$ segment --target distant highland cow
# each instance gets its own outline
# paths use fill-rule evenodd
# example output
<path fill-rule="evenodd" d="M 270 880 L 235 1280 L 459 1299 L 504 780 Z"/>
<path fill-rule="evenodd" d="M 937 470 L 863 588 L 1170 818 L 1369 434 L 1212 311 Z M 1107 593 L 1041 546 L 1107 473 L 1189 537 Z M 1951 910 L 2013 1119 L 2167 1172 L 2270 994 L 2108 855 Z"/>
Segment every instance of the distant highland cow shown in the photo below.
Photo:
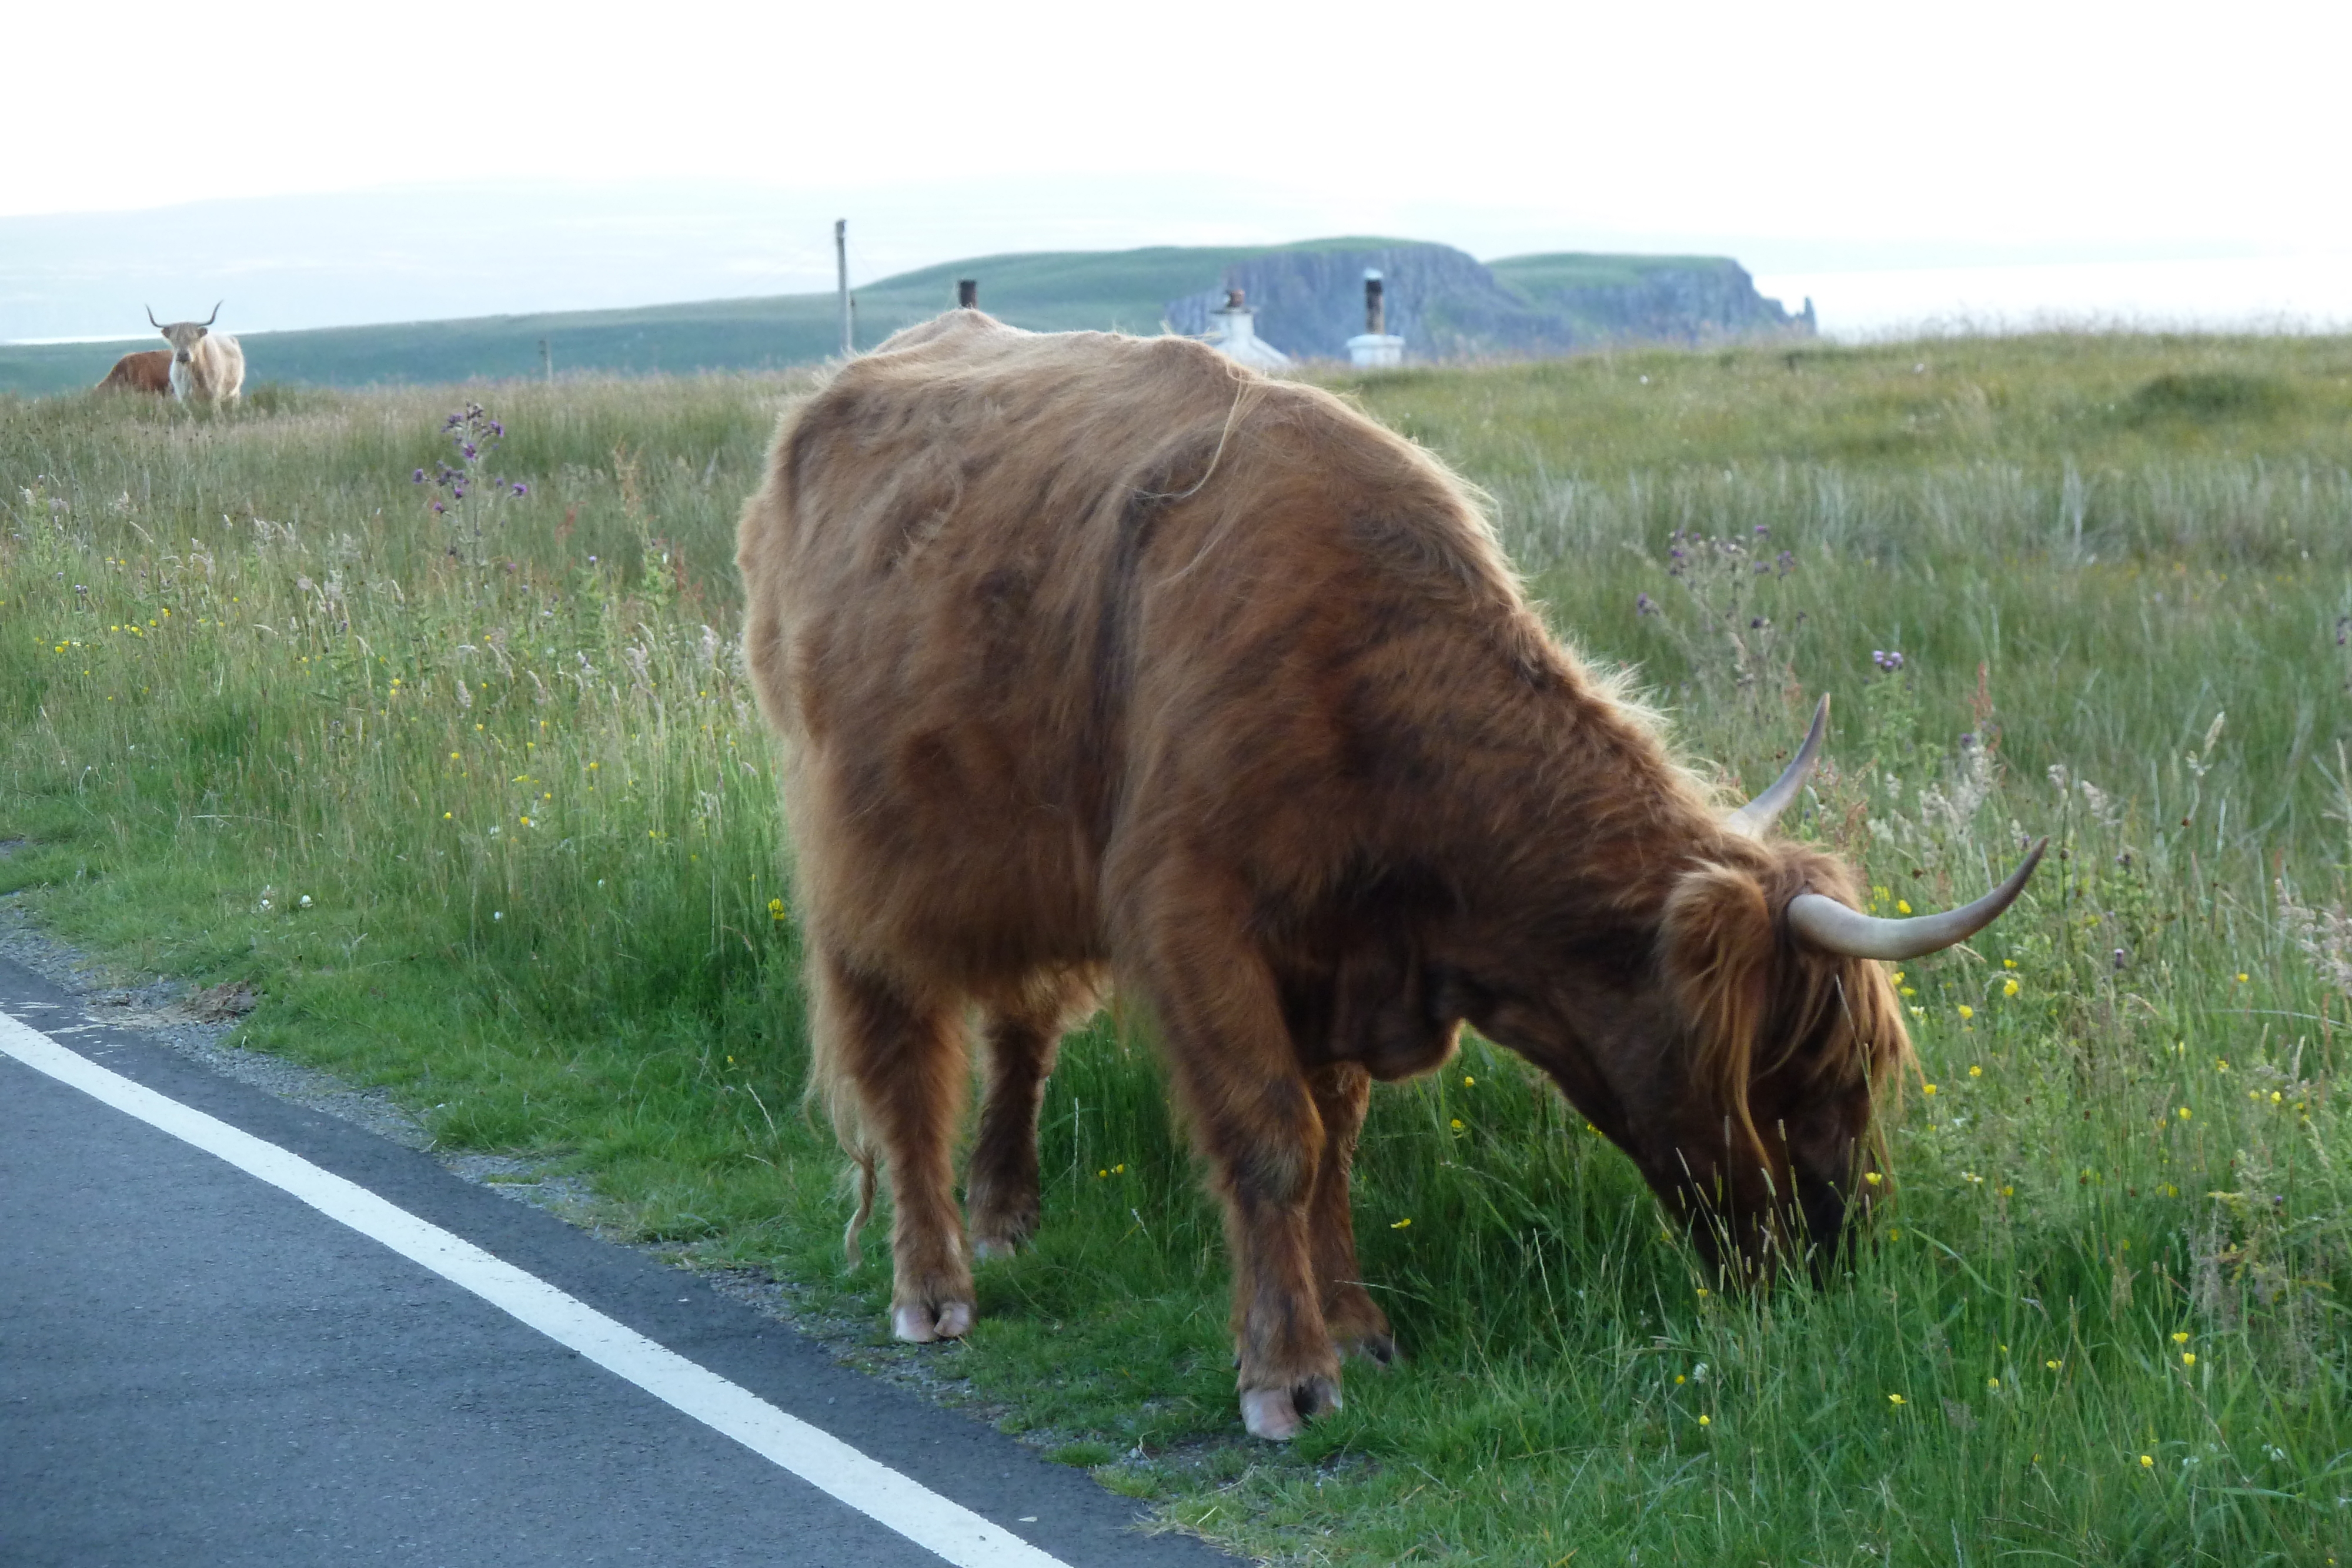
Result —
<path fill-rule="evenodd" d="M 122 356 L 95 389 L 100 391 L 138 392 L 165 397 L 173 392 L 171 375 L 173 353 L 167 350 L 137 351 Z"/>
<path fill-rule="evenodd" d="M 173 396 L 183 402 L 198 397 L 217 405 L 238 401 L 245 374 L 242 351 L 233 336 L 210 334 L 220 307 L 217 302 L 211 317 L 202 323 L 185 321 L 170 324 L 156 322 L 149 307 L 149 319 L 171 343 L 170 384 Z"/>

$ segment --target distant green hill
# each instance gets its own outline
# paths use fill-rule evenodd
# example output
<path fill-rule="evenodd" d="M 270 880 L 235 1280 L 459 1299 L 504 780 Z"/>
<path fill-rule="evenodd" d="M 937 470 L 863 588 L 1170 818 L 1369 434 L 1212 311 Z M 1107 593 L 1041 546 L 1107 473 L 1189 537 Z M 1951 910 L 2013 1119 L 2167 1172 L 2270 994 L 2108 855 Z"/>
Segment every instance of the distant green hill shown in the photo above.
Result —
<path fill-rule="evenodd" d="M 1297 354 L 1337 356 L 1361 308 L 1349 290 L 1368 256 L 1415 277 L 1416 261 L 1434 260 L 1428 307 L 1433 342 L 1447 354 L 1559 352 L 1613 338 L 1726 335 L 1787 325 L 1776 305 L 1752 323 L 1740 315 L 1754 289 L 1736 263 L 1712 258 L 1561 256 L 1517 258 L 1484 267 L 1465 254 L 1419 241 L 1344 236 L 1274 247 L 1153 247 L 1126 251 L 1011 254 L 957 261 L 880 280 L 855 291 L 856 342 L 864 348 L 954 305 L 957 279 L 978 278 L 982 308 L 1014 325 L 1039 330 L 1111 329 L 1152 334 L 1175 312 L 1189 319 L 1229 280 L 1263 280 L 1252 296 L 1281 298 L 1315 278 L 1319 297 L 1286 313 L 1270 309 L 1259 326 L 1269 340 Z M 828 293 L 650 307 L 240 335 L 250 385 L 272 381 L 349 386 L 387 382 L 432 383 L 537 376 L 544 339 L 558 371 L 639 374 L 772 369 L 819 361 L 838 350 L 837 301 Z M 155 344 L 142 339 L 104 343 L 0 346 L 0 392 L 47 394 L 92 386 L 121 353 Z M 1644 330 L 1612 330 L 1607 319 L 1627 313 L 1622 300 L 1589 320 L 1572 306 L 1580 289 L 1592 297 L 1647 300 Z M 1673 299 L 1687 295 L 1724 320 L 1671 320 Z M 1391 284 L 1392 309 L 1414 323 L 1423 304 Z"/>

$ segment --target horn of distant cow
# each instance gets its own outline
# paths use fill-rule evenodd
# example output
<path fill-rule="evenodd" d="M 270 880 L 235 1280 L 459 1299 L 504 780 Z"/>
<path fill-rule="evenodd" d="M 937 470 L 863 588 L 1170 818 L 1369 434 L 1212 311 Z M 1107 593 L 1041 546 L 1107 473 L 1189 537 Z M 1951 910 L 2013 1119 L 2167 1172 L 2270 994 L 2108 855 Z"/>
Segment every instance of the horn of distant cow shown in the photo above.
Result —
<path fill-rule="evenodd" d="M 155 326 L 160 330 L 163 324 L 155 320 L 152 314 L 152 306 L 144 307 L 152 326 Z"/>
<path fill-rule="evenodd" d="M 1797 796 L 1813 768 L 1824 739 L 1831 699 L 1824 694 L 1818 705 L 1808 733 L 1797 754 L 1775 782 L 1752 800 L 1731 813 L 1732 825 L 1758 834 L 1769 830 Z"/>
<path fill-rule="evenodd" d="M 1800 894 L 1789 903 L 1788 918 L 1790 929 L 1809 945 L 1822 951 L 1848 956 L 1895 960 L 1908 959 L 1948 948 L 1981 931 L 2008 909 L 2025 886 L 2046 850 L 2047 838 L 2036 841 L 2024 862 L 1998 887 L 1968 905 L 1934 915 L 1902 918 L 1884 918 L 1865 915 L 1822 894 Z"/>
<path fill-rule="evenodd" d="M 211 315 L 203 325 L 209 327 L 216 320 L 219 308 L 224 301 L 216 301 L 215 308 Z"/>

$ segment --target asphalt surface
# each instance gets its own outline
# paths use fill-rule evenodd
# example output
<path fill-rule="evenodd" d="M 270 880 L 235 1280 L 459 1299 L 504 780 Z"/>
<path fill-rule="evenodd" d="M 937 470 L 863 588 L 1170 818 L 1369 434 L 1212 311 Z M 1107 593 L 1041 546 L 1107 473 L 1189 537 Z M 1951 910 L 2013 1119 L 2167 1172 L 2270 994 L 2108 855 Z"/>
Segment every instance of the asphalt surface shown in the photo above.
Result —
<path fill-rule="evenodd" d="M 828 1568 L 937 1568 L 934 1555 L 456 1286 L 262 1181 L 0 1054 L 0 1568 L 390 1563 L 446 1565 L 801 1564 Z M 0 958 L 0 1009 L 112 1071 L 290 1151 L 485 1249 L 1077 1567 L 1204 1568 L 1235 1562 L 1191 1539 L 1138 1534 L 1139 1508 L 988 1427 L 836 1364 L 823 1348 L 692 1278 L 452 1175 L 426 1155 L 211 1071 L 130 1031 L 92 1024 L 77 998 Z"/>

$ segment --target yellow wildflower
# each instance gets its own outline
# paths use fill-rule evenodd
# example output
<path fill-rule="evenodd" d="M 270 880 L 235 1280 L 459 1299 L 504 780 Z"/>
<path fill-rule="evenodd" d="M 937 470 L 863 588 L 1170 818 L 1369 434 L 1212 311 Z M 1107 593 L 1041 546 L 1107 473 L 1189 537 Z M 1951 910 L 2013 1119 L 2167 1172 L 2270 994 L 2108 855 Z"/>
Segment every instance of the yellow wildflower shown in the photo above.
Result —
<path fill-rule="evenodd" d="M 1912 914 L 1912 909 L 1906 900 L 1897 899 L 1896 904 L 1896 908 L 1899 915 L 1907 916 Z"/>
<path fill-rule="evenodd" d="M 1980 1065 L 1972 1065 L 1969 1071 L 1969 1076 L 1972 1078 L 1981 1078 L 1983 1074 L 1983 1070 Z"/>
<path fill-rule="evenodd" d="M 1412 1223 L 1411 1218 L 1405 1218 L 1394 1222 L 1389 1228 L 1392 1229 L 1402 1229 L 1409 1227 Z"/>
<path fill-rule="evenodd" d="M 1972 1007 L 1967 1004 L 1960 1004 L 1958 1008 L 1958 1014 L 1963 1021 L 1972 1019 L 1974 1013 Z"/>
<path fill-rule="evenodd" d="M 2012 998 L 2020 994 L 2021 988 L 2020 983 L 2012 977 L 2005 980 L 2002 994 L 2006 997 Z"/>
<path fill-rule="evenodd" d="M 2177 1331 L 2170 1336 L 2176 1344 L 2184 1344 L 2188 1343 L 2190 1337 L 2186 1332 Z"/>
<path fill-rule="evenodd" d="M 1901 1394 L 1889 1394 L 1888 1398 L 1891 1405 L 1897 1407 L 1905 1406 L 1907 1402 Z"/>
<path fill-rule="evenodd" d="M 2152 1469 L 2154 1464 L 2153 1457 L 2142 1453 L 2139 1457 L 2139 1463 L 2143 1469 Z"/>
<path fill-rule="evenodd" d="M 1925 1095 L 1932 1097 L 1937 1092 L 1938 1085 L 1930 1082 L 1923 1084 L 1923 1092 Z"/>

